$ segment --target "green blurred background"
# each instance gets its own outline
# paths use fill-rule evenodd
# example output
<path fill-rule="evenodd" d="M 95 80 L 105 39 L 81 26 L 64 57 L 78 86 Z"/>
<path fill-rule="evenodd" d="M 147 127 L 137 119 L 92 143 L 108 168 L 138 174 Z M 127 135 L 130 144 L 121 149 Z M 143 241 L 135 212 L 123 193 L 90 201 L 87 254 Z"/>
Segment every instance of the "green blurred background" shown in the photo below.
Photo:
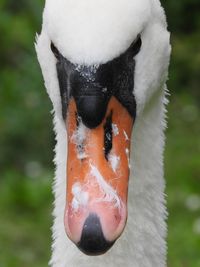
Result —
<path fill-rule="evenodd" d="M 0 267 L 45 267 L 50 257 L 51 229 L 52 220 L 51 215 L 53 198 L 51 188 L 54 167 L 52 163 L 54 140 L 50 111 L 52 107 L 44 88 L 41 72 L 37 62 L 34 46 L 35 33 L 40 32 L 44 0 L 0 0 Z M 168 242 L 169 246 L 168 261 L 168 267 L 200 267 L 200 125 L 200 4 L 199 0 L 163 0 L 169 23 L 169 29 L 172 33 L 172 40 L 173 49 L 168 86 L 171 93 L 168 117 L 169 117 L 169 127 L 167 131 L 167 145 L 165 155 L 165 169 L 166 173 L 169 216 L 169 231 Z"/>

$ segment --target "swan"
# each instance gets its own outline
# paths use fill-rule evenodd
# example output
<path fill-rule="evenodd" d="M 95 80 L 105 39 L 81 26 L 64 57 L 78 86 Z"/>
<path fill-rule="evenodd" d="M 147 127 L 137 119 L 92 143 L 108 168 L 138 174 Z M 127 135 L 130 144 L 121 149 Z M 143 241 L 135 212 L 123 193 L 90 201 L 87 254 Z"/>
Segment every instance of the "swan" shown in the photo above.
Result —
<path fill-rule="evenodd" d="M 114 267 L 166 267 L 166 216 L 165 184 L 163 168 L 163 152 L 165 143 L 164 130 L 166 126 L 166 118 L 167 91 L 166 84 L 171 47 L 164 10 L 158 0 L 46 0 L 44 9 L 42 30 L 36 41 L 36 49 L 46 88 L 53 105 L 54 122 L 57 144 L 55 150 L 55 160 L 56 168 L 53 188 L 55 196 L 52 254 L 50 265 L 54 267 L 100 267 L 105 266 Z"/>

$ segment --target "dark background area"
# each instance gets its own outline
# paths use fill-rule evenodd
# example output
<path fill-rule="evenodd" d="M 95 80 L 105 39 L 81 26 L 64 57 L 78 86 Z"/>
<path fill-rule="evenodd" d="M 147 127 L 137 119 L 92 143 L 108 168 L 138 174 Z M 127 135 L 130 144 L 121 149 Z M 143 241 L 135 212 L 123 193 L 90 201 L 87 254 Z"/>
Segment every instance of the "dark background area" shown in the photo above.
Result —
<path fill-rule="evenodd" d="M 50 229 L 52 222 L 51 214 L 53 198 L 51 188 L 54 167 L 52 162 L 53 156 L 54 139 L 50 111 L 52 107 L 44 88 L 41 72 L 36 57 L 34 47 L 35 33 L 41 31 L 43 0 L 0 0 L 0 215 L 0 267 L 42 267 L 46 266 L 50 256 L 51 233 Z M 171 92 L 168 116 L 167 143 L 165 155 L 165 173 L 167 184 L 167 195 L 169 215 L 168 223 L 169 227 L 168 243 L 169 247 L 168 260 L 168 267 L 200 267 L 200 125 L 200 4 L 199 0 L 184 0 L 180 1 L 170 0 L 163 1 L 162 3 L 166 10 L 173 49 L 169 76 L 168 87 Z"/>

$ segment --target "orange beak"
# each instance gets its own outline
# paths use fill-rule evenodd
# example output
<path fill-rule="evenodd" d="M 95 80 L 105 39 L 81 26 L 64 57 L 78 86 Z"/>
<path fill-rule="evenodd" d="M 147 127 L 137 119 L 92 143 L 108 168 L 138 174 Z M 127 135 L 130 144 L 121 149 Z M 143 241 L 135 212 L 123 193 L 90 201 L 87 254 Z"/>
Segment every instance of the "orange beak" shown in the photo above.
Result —
<path fill-rule="evenodd" d="M 85 126 L 78 115 L 76 104 L 73 98 L 69 101 L 66 123 L 68 138 L 67 181 L 66 205 L 65 216 L 65 227 L 68 237 L 85 253 L 91 255 L 96 255 L 104 253 L 113 245 L 115 241 L 121 234 L 125 226 L 127 218 L 127 201 L 128 185 L 130 166 L 129 160 L 130 152 L 130 142 L 133 124 L 133 119 L 128 112 L 117 99 L 113 96 L 108 103 L 106 115 L 102 122 L 99 126 L 91 130 Z"/>

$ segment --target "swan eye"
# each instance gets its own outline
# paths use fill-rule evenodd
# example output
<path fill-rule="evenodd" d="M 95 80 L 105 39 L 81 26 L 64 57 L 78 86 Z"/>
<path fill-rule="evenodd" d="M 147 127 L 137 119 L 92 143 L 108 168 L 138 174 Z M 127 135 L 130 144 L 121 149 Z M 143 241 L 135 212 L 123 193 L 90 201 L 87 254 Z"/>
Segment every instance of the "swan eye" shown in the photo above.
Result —
<path fill-rule="evenodd" d="M 60 53 L 53 43 L 51 41 L 51 46 L 50 46 L 53 53 L 56 58 L 59 59 L 60 57 Z"/>
<path fill-rule="evenodd" d="M 138 35 L 136 39 L 132 44 L 130 48 L 131 50 L 132 56 L 134 56 L 138 54 L 141 48 L 142 44 L 141 35 Z"/>

